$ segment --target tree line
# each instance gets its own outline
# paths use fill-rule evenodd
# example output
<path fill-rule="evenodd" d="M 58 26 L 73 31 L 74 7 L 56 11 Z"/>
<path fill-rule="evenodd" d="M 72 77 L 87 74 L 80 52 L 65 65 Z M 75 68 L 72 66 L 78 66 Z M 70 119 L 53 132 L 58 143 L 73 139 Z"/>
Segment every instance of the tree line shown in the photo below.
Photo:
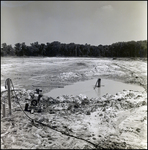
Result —
<path fill-rule="evenodd" d="M 2 43 L 1 48 L 1 56 L 38 56 L 57 57 L 59 56 L 64 57 L 66 56 L 71 57 L 147 57 L 147 40 L 142 40 L 144 41 L 135 41 L 121 42 L 117 42 L 110 45 L 102 45 L 94 46 L 86 43 L 85 45 L 81 44 L 70 43 L 68 44 L 58 42 L 60 41 L 55 41 L 51 43 L 46 42 L 48 43 L 45 44 L 43 43 L 39 44 L 38 42 L 31 43 L 28 47 L 25 43 L 26 42 L 20 43 L 16 43 L 13 48 L 12 45 L 7 45 L 6 43 Z"/>

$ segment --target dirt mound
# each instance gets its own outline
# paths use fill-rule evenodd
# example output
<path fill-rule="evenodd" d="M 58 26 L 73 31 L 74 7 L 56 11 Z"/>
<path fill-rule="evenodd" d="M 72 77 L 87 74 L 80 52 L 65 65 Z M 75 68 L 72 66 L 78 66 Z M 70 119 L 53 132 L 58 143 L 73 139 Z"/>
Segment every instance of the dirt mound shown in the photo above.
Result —
<path fill-rule="evenodd" d="M 147 142 L 147 127 L 147 97 L 146 92 L 130 91 L 125 90 L 114 95 L 107 94 L 100 98 L 94 98 L 90 99 L 84 95 L 73 96 L 71 95 L 64 95 L 55 99 L 51 97 L 43 96 L 43 99 L 41 100 L 42 110 L 40 113 L 35 112 L 34 115 L 26 111 L 27 115 L 36 120 L 47 125 L 48 126 L 43 126 L 35 122 L 28 121 L 28 119 L 19 107 L 16 98 L 12 95 L 12 115 L 4 118 L 1 113 L 2 120 L 1 121 L 1 143 L 3 149 L 8 148 L 50 148 L 48 149 L 56 148 L 60 149 L 65 148 L 76 149 L 89 148 L 87 149 L 98 148 L 100 149 L 105 148 L 112 149 L 119 148 L 123 149 L 132 148 L 146 148 Z M 16 92 L 22 106 L 24 108 L 26 102 L 28 102 L 28 98 L 31 92 L 33 91 L 21 90 Z M 2 93 L 2 101 L 6 103 L 6 93 Z M 8 111 L 8 108 L 5 109 Z"/>

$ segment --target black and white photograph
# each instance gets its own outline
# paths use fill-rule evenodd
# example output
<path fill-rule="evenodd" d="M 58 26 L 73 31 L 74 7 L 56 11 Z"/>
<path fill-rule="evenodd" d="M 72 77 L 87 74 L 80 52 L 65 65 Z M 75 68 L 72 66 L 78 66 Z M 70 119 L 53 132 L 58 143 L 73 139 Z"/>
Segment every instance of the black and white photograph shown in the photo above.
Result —
<path fill-rule="evenodd" d="M 1 149 L 147 149 L 147 1 L 1 1 Z"/>

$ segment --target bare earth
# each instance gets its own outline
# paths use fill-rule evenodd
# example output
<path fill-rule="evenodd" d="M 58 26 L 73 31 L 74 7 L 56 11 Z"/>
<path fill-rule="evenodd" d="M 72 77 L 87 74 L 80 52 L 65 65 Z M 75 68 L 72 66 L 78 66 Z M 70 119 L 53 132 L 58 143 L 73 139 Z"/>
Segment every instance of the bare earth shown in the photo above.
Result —
<path fill-rule="evenodd" d="M 3 118 L 1 109 L 1 149 L 36 149 L 34 148 L 42 149 L 90 149 L 94 148 L 125 149 L 129 148 L 134 149 L 147 149 L 147 69 L 147 60 L 143 59 L 138 59 L 120 58 L 116 59 L 108 58 L 71 58 L 67 57 L 59 58 L 38 57 L 22 58 L 1 57 L 1 91 L 5 90 L 4 88 L 6 79 L 11 78 L 15 87 L 18 88 L 17 95 L 23 108 L 24 108 L 26 102 L 25 98 L 29 97 L 29 93 L 36 89 L 36 85 L 43 90 L 43 95 L 52 89 L 59 85 L 63 86 L 71 84 L 75 82 L 95 78 L 106 78 L 128 83 L 138 84 L 144 88 L 143 92 L 137 91 L 125 90 L 114 95 L 107 94 L 99 98 L 94 98 L 90 99 L 84 95 L 81 94 L 76 96 L 64 95 L 58 98 L 58 92 L 56 100 L 51 98 L 52 97 L 43 96 L 42 105 L 43 110 L 40 114 L 36 112 L 33 114 L 26 112 L 30 117 L 50 126 L 50 127 L 29 121 L 21 109 L 16 100 L 15 96 L 12 95 L 12 115 L 8 116 L 8 107 L 6 104 L 6 112 L 7 116 Z M 1 98 L 1 102 L 7 102 L 7 92 L 3 92 Z"/>

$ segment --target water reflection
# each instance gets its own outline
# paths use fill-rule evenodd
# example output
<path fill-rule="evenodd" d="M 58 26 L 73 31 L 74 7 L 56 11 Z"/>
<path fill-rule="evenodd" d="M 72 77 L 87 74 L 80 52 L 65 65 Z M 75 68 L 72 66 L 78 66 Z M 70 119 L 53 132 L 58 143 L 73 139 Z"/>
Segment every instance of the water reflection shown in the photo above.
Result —
<path fill-rule="evenodd" d="M 50 96 L 55 98 L 59 96 L 66 95 L 73 95 L 75 96 L 81 94 L 85 95 L 90 98 L 95 97 L 100 97 L 106 94 L 107 93 L 115 95 L 118 92 L 120 92 L 124 90 L 124 89 L 126 90 L 143 91 L 144 91 L 144 88 L 140 86 L 133 84 L 128 84 L 112 80 L 106 79 L 101 79 L 101 86 L 99 87 L 94 87 L 96 82 L 96 79 L 92 79 L 92 80 L 83 81 L 75 83 L 72 85 L 65 86 L 64 88 L 59 88 L 51 90 L 49 93 L 45 93 L 44 95 Z"/>
<path fill-rule="evenodd" d="M 97 96 L 100 97 L 101 97 L 101 87 L 97 87 L 95 88 L 94 89 L 94 90 Z"/>
<path fill-rule="evenodd" d="M 98 87 L 97 90 L 97 94 L 100 98 L 101 94 L 101 87 Z"/>

